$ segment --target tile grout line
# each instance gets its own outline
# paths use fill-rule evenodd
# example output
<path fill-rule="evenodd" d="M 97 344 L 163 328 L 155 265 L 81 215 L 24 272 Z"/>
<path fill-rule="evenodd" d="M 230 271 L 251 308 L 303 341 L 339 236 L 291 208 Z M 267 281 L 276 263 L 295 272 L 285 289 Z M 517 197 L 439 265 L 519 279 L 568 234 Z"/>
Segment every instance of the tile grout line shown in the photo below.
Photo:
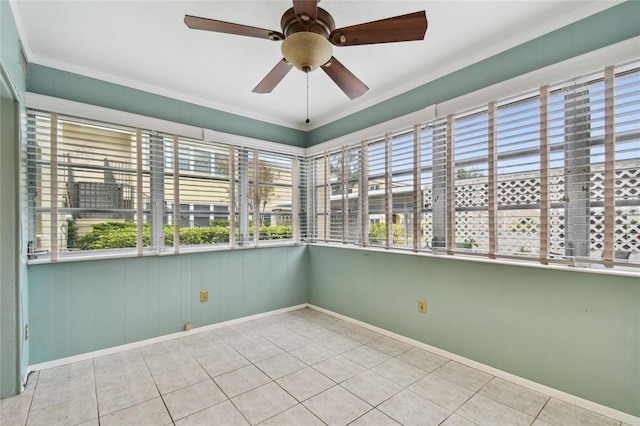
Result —
<path fill-rule="evenodd" d="M 32 395 L 31 395 L 29 403 L 25 420 L 24 419 L 24 424 L 27 425 L 29 420 L 29 416 L 31 415 L 31 410 L 33 405 L 33 401 L 35 397 L 35 393 L 38 382 L 40 377 L 40 373 L 38 372 L 34 385 Z M 31 374 L 30 372 L 27 377 L 27 384 L 28 382 L 28 378 Z"/>
<path fill-rule="evenodd" d="M 539 411 L 534 418 L 533 424 L 534 422 L 539 419 L 540 414 L 542 413 L 544 409 L 550 401 L 551 399 L 551 397 L 547 397 L 546 401 L 544 403 Z M 539 420 L 543 421 L 542 419 Z"/>
<path fill-rule="evenodd" d="M 101 421 L 100 416 L 100 409 L 98 397 L 98 389 L 97 391 L 98 385 L 96 375 L 95 363 L 95 359 L 92 359 L 92 368 L 94 383 L 94 389 L 96 401 L 96 410 L 97 416 L 98 426 L 100 426 Z"/>
<path fill-rule="evenodd" d="M 201 409 L 182 418 L 178 420 L 181 420 L 187 418 L 195 414 L 203 411 L 227 401 L 233 405 L 234 407 L 247 422 L 247 423 L 251 424 L 251 423 L 242 412 L 231 399 L 225 390 L 220 387 L 216 381 L 214 376 L 212 376 L 210 372 L 195 358 L 191 352 L 187 350 L 187 351 L 194 360 L 203 370 L 207 375 L 212 382 L 216 385 L 225 396 L 226 400 L 222 401 Z M 243 356 L 234 348 L 232 348 L 238 355 Z M 239 367 L 230 371 L 235 371 L 244 367 Z M 227 344 L 224 339 L 220 339 L 226 344 Z M 181 343 L 183 347 L 185 346 Z"/>

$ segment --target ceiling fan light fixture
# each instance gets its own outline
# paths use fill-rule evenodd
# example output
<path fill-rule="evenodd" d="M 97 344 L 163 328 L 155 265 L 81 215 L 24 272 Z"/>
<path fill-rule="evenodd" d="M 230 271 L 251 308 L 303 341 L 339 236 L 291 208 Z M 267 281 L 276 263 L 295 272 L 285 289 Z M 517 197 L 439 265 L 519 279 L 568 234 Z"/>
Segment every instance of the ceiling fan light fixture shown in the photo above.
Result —
<path fill-rule="evenodd" d="M 331 44 L 325 37 L 313 32 L 297 32 L 286 37 L 281 46 L 282 53 L 285 59 L 295 67 L 304 72 L 309 72 L 314 70 L 321 66 L 331 59 L 333 53 Z"/>

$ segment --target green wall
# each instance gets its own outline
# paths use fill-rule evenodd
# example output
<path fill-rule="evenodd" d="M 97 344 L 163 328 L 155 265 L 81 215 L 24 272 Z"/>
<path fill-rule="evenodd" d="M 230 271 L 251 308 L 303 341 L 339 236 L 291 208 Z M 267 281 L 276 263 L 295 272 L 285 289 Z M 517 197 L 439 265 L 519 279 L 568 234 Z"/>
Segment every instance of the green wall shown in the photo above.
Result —
<path fill-rule="evenodd" d="M 23 344 L 22 333 L 26 316 L 26 307 L 22 303 L 26 298 L 26 258 L 23 247 L 20 243 L 21 227 L 21 218 L 27 217 L 21 214 L 20 194 L 19 177 L 20 170 L 19 155 L 20 151 L 19 134 L 21 120 L 24 110 L 20 102 L 24 97 L 26 82 L 19 65 L 19 36 L 8 1 L 1 1 L 0 6 L 0 87 L 1 94 L 0 111 L 0 196 L 0 283 L 0 398 L 16 394 L 21 388 L 21 378 L 26 372 L 28 364 L 28 345 Z"/>
<path fill-rule="evenodd" d="M 18 169 L 16 165 L 17 153 L 17 137 L 18 121 L 17 104 L 1 79 L 0 82 L 1 87 L 0 108 L 0 183 L 0 197 L 3 201 L 0 205 L 0 381 L 0 397 L 10 396 L 18 392 L 20 383 L 19 376 L 19 346 L 20 342 L 19 307 L 19 252 L 18 243 L 19 221 L 17 193 L 18 189 L 16 185 L 10 184 L 15 182 Z"/>
<path fill-rule="evenodd" d="M 20 68 L 19 61 L 20 53 L 19 48 L 20 40 L 11 9 L 10 5 L 8 1 L 0 1 L 0 59 L 3 67 L 8 73 L 13 82 L 18 93 L 23 94 L 26 88 L 26 81 Z"/>
<path fill-rule="evenodd" d="M 533 381 L 640 417 L 640 278 L 522 266 L 513 266 L 456 259 L 446 256 L 422 256 L 309 245 L 309 267 L 310 303 L 468 358 Z M 427 314 L 416 311 L 419 297 L 427 300 Z"/>
<path fill-rule="evenodd" d="M 30 352 L 32 364 L 84 353 L 182 331 L 186 323 L 192 322 L 193 328 L 306 303 L 308 299 L 307 282 L 308 261 L 304 245 L 280 247 L 221 251 L 204 253 L 33 265 L 29 267 L 29 294 L 31 342 Z M 200 290 L 209 291 L 209 302 L 199 302 Z"/>

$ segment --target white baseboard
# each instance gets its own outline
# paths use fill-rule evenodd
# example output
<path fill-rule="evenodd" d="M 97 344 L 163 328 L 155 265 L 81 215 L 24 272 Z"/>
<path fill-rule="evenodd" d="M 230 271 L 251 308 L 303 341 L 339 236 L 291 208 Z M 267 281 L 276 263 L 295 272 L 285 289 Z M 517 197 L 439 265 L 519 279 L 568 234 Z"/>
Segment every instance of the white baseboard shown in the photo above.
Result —
<path fill-rule="evenodd" d="M 43 370 L 68 364 L 125 351 L 171 340 L 232 325 L 296 310 L 307 307 L 308 303 L 298 305 L 258 314 L 195 328 L 188 331 L 183 331 L 139 341 L 104 349 L 81 354 L 35 364 L 28 367 L 26 375 L 27 377 L 31 372 Z"/>
<path fill-rule="evenodd" d="M 397 340 L 425 350 L 449 359 L 524 387 L 537 392 L 543 393 L 557 399 L 619 421 L 632 425 L 640 426 L 640 418 L 576 396 L 529 380 L 481 363 L 395 333 L 389 331 L 332 311 L 311 304 L 307 304 L 309 308 L 313 309 L 378 333 Z"/>

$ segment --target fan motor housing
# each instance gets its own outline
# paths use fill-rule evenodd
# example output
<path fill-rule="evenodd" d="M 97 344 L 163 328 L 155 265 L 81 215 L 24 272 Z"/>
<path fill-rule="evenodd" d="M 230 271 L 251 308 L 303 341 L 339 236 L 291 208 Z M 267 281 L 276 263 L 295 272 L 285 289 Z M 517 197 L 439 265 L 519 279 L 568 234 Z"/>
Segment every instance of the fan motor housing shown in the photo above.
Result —
<path fill-rule="evenodd" d="M 331 15 L 323 9 L 318 7 L 317 10 L 317 17 L 315 21 L 309 21 L 309 23 L 302 23 L 295 14 L 295 12 L 293 8 L 288 9 L 283 15 L 281 19 L 281 27 L 285 38 L 292 34 L 300 32 L 314 32 L 328 39 L 329 35 L 335 28 L 335 23 Z"/>

